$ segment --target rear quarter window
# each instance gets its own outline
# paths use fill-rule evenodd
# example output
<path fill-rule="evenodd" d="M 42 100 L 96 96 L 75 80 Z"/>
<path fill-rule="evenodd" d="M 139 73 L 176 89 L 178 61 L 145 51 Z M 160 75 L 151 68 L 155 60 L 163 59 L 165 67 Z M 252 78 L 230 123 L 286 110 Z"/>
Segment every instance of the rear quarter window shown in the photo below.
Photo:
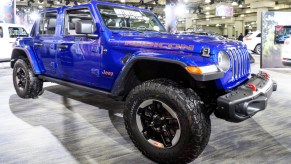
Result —
<path fill-rule="evenodd" d="M 28 37 L 28 34 L 24 28 L 20 27 L 9 27 L 8 30 L 10 39 L 11 38 L 24 37 Z"/>

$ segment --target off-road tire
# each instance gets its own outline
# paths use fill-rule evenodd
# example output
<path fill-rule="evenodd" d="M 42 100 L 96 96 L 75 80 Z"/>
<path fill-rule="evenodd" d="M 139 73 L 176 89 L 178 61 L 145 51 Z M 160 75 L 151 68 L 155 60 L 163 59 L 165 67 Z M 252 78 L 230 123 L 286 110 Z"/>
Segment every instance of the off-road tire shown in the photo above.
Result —
<path fill-rule="evenodd" d="M 25 99 L 32 98 L 36 98 L 43 93 L 43 82 L 34 75 L 32 68 L 28 62 L 27 60 L 22 58 L 17 60 L 13 68 L 13 79 L 14 87 L 18 96 Z M 18 85 L 16 80 L 17 78 L 17 71 L 19 68 L 23 70 L 25 74 L 26 84 L 25 82 L 25 86 L 22 90 Z"/>
<path fill-rule="evenodd" d="M 256 54 L 261 55 L 262 48 L 261 44 L 260 44 L 256 45 L 256 46 L 254 50 Z"/>
<path fill-rule="evenodd" d="M 208 143 L 211 131 L 211 125 L 209 115 L 204 112 L 203 103 L 198 95 L 191 89 L 183 87 L 172 81 L 165 79 L 158 79 L 145 82 L 135 87 L 129 94 L 126 99 L 124 115 L 125 126 L 130 137 L 136 147 L 146 156 L 152 160 L 159 163 L 186 163 L 190 162 L 198 157 L 204 149 Z M 137 109 L 141 103 L 148 99 L 155 99 L 163 102 L 173 109 L 178 117 L 180 123 L 181 133 L 180 139 L 176 145 L 170 148 L 163 149 L 154 146 L 148 142 L 138 129 L 136 121 L 136 115 Z"/>

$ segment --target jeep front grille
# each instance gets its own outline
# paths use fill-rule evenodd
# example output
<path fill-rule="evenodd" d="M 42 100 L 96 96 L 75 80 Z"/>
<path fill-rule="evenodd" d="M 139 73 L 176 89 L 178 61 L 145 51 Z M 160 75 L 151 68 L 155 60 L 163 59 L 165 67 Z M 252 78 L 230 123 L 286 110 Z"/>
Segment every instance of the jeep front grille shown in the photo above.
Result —
<path fill-rule="evenodd" d="M 232 49 L 228 49 L 227 53 L 229 54 L 231 62 L 232 80 L 230 81 L 234 81 L 239 79 L 243 77 L 249 73 L 249 54 L 247 49 L 243 48 L 235 49 L 237 48 L 230 48 Z"/>

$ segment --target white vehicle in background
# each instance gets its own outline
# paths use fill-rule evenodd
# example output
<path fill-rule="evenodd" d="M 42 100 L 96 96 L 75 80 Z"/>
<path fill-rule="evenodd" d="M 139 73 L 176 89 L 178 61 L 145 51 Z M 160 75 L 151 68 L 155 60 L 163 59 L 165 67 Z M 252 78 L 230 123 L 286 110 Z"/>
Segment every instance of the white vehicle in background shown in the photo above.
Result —
<path fill-rule="evenodd" d="M 261 42 L 261 33 L 260 31 L 256 31 L 254 32 L 250 32 L 243 38 L 243 42 L 246 44 L 248 49 L 256 53 L 257 54 L 261 54 L 262 49 Z"/>
<path fill-rule="evenodd" d="M 0 23 L 0 52 L 1 50 L 0 57 L 0 61 L 10 61 L 12 50 L 17 37 L 27 37 L 28 35 L 28 33 L 24 26 L 19 25 L 15 24 Z"/>
<path fill-rule="evenodd" d="M 291 38 L 289 38 L 285 40 L 284 43 L 282 50 L 282 55 L 281 53 L 282 57 L 282 61 L 283 65 L 287 66 L 291 66 Z"/>

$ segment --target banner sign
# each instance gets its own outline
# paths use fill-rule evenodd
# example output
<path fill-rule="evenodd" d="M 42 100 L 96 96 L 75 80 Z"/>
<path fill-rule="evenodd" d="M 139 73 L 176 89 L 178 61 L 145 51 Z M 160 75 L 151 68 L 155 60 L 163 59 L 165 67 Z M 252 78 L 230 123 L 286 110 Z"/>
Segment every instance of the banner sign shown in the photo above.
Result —
<path fill-rule="evenodd" d="M 14 0 L 0 0 L 0 23 L 15 23 L 15 15 L 16 1 Z"/>
<path fill-rule="evenodd" d="M 225 5 L 218 5 L 216 8 L 216 16 L 227 17 L 232 17 L 233 15 L 233 7 Z"/>

